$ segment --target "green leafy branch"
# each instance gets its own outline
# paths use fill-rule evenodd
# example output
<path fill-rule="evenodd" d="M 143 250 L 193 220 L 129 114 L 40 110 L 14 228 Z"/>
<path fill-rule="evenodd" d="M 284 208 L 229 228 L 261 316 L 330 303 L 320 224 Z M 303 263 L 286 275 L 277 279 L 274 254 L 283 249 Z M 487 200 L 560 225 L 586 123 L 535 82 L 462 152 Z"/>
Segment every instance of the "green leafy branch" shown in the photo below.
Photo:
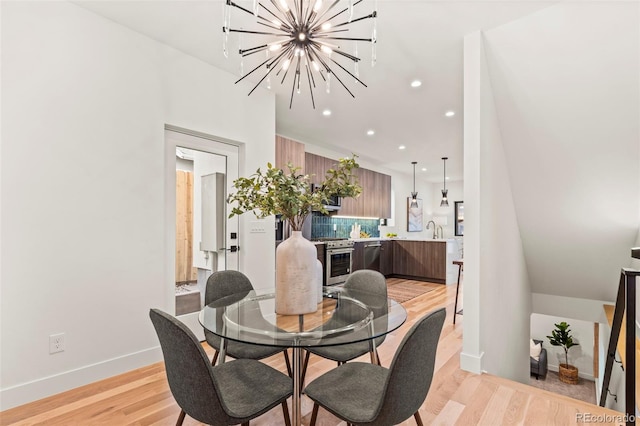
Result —
<path fill-rule="evenodd" d="M 252 210 L 258 219 L 272 215 L 279 214 L 288 221 L 295 232 L 301 230 L 305 218 L 313 211 L 327 212 L 323 205 L 334 195 L 345 197 L 356 198 L 361 194 L 362 189 L 354 172 L 359 167 L 354 154 L 351 158 L 341 158 L 335 167 L 326 171 L 325 178 L 319 187 L 311 191 L 311 176 L 300 173 L 301 167 L 294 167 L 290 162 L 287 166 L 290 172 L 286 173 L 268 162 L 266 170 L 257 169 L 256 173 L 248 177 L 240 177 L 233 182 L 233 186 L 237 191 L 227 197 L 227 203 L 236 203 L 232 208 L 229 218 Z"/>

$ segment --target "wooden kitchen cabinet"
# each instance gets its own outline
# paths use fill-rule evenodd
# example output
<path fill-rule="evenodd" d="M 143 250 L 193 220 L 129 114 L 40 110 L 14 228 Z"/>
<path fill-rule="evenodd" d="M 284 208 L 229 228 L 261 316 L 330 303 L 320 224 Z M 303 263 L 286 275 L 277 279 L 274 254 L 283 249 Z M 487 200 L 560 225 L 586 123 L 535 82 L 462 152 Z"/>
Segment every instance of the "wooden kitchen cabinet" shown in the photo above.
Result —
<path fill-rule="evenodd" d="M 394 240 L 393 261 L 393 274 L 402 276 L 415 277 L 435 282 L 446 283 L 446 242 L 418 241 L 406 241 Z"/>
<path fill-rule="evenodd" d="M 341 208 L 339 214 L 344 216 L 363 217 L 386 218 L 391 217 L 391 176 L 387 175 L 363 168 L 358 168 L 354 172 L 363 190 L 361 194 L 358 198 L 343 198 Z M 335 167 L 339 161 L 306 152 L 304 155 L 304 173 L 311 176 L 311 182 L 318 186 L 323 181 L 327 170 Z"/>
<path fill-rule="evenodd" d="M 276 151 L 275 167 L 282 169 L 286 174 L 289 170 L 286 164 L 291 163 L 295 166 L 301 168 L 301 172 L 304 173 L 305 167 L 305 148 L 304 144 L 276 135 L 276 140 L 275 153 Z"/>
<path fill-rule="evenodd" d="M 388 276 L 393 274 L 394 254 L 394 241 L 381 241 L 380 256 L 380 271 L 383 275 Z"/>
<path fill-rule="evenodd" d="M 365 242 L 354 242 L 354 250 L 352 253 L 352 272 L 359 270 L 364 269 L 364 252 Z"/>

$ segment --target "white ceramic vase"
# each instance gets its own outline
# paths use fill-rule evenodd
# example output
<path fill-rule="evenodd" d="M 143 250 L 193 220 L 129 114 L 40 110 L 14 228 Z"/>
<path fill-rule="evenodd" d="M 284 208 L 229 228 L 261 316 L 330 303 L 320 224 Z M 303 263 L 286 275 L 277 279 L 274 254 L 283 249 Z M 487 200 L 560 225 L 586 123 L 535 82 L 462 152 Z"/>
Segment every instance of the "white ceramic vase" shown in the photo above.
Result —
<path fill-rule="evenodd" d="M 301 231 L 293 231 L 291 236 L 280 244 L 276 250 L 276 293 L 275 297 L 276 307 L 276 313 L 286 315 L 306 314 L 317 311 L 318 305 L 317 251 L 313 243 L 303 237 Z"/>

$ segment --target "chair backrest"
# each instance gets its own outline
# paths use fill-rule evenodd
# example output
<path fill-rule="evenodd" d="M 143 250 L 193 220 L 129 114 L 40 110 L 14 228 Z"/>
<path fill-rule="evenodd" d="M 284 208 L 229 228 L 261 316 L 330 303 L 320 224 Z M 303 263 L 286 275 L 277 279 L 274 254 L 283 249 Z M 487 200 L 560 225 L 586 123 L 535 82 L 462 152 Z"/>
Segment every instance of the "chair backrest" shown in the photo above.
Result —
<path fill-rule="evenodd" d="M 376 424 L 398 424 L 410 417 L 418 410 L 425 400 L 433 378 L 437 346 L 446 315 L 445 309 L 441 308 L 426 315 L 411 327 L 400 344 L 392 362 L 383 400 L 376 420 Z"/>
<path fill-rule="evenodd" d="M 213 371 L 206 354 L 194 334 L 181 322 L 172 316 L 158 309 L 151 309 L 149 315 L 157 333 L 163 353 L 167 378 L 174 398 L 180 407 L 191 417 L 201 422 L 209 424 L 227 424 L 224 420 L 230 418 L 222 407 L 214 383 Z"/>
<path fill-rule="evenodd" d="M 211 274 L 207 280 L 205 292 L 205 305 L 207 305 L 218 299 L 231 295 L 245 292 L 248 293 L 254 289 L 248 277 L 241 272 L 232 270 L 226 270 L 224 271 L 217 271 Z"/>
<path fill-rule="evenodd" d="M 359 298 L 369 306 L 373 312 L 375 318 L 388 314 L 387 291 L 386 277 L 378 271 L 364 269 L 355 271 L 349 275 L 344 284 L 344 289 L 350 289 L 367 292 L 363 294 L 359 294 Z M 376 331 L 386 331 L 387 320 L 382 323 L 376 322 Z M 378 346 L 385 341 L 386 335 L 385 334 L 375 340 L 376 346 Z M 368 298 L 366 293 L 371 293 L 372 297 Z M 380 327 L 385 327 L 385 330 L 379 330 Z"/>

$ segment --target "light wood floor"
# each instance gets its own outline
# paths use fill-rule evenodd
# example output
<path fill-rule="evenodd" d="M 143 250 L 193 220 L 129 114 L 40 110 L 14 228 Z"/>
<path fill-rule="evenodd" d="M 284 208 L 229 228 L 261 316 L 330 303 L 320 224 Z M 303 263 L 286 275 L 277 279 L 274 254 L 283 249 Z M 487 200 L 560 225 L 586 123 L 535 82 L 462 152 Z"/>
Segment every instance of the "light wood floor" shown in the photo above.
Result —
<path fill-rule="evenodd" d="M 407 323 L 388 337 L 379 350 L 382 365 L 388 366 L 399 342 L 410 326 L 422 315 L 436 308 L 446 306 L 448 315 L 439 343 L 436 362 L 436 373 L 428 396 L 420 411 L 424 424 L 441 425 L 565 425 L 578 424 L 577 413 L 589 413 L 593 415 L 614 416 L 620 413 L 487 374 L 475 375 L 459 369 L 459 356 L 462 345 L 462 328 L 463 316 L 458 316 L 455 327 L 452 323 L 452 314 L 455 295 L 455 285 L 442 287 L 404 303 L 409 315 Z M 162 362 L 0 413 L 0 425 L 175 425 L 179 410 L 168 388 Z M 334 367 L 334 363 L 312 355 L 307 378 L 311 379 Z M 251 423 L 253 425 L 284 425 L 281 408 L 277 407 Z M 346 425 L 321 409 L 318 424 L 322 426 Z M 303 396 L 303 423 L 308 425 L 312 404 Z M 283 357 L 279 355 L 266 361 L 274 367 L 285 371 Z M 200 424 L 187 416 L 185 425 Z M 416 425 L 412 417 L 401 425 Z M 612 418 L 610 423 L 601 421 L 597 424 L 616 424 Z"/>

